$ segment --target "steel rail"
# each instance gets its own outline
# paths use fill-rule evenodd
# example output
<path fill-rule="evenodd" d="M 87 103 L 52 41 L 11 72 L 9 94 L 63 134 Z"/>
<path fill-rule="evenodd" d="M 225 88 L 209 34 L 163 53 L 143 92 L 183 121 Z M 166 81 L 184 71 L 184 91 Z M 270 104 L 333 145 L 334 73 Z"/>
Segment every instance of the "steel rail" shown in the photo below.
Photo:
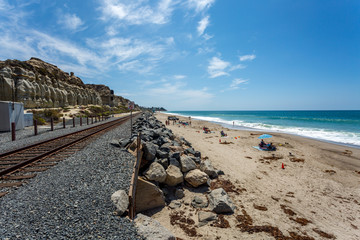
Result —
<path fill-rule="evenodd" d="M 47 151 L 37 156 L 28 159 L 10 167 L 0 171 L 0 177 L 13 172 L 25 166 L 35 162 L 40 159 L 44 158 L 56 152 L 66 148 L 94 135 L 123 123 L 131 117 L 127 116 L 120 119 L 117 119 L 110 122 L 85 129 L 68 134 L 53 138 L 53 139 L 46 140 L 42 142 L 34 144 L 21 148 L 1 154 L 0 153 L 0 158 L 6 157 L 34 148 L 38 147 L 47 143 L 54 142 L 61 139 L 65 139 L 69 137 L 78 135 L 82 133 L 91 132 L 87 134 L 79 137 L 71 141 L 60 146 Z M 96 131 L 90 131 L 94 129 Z"/>

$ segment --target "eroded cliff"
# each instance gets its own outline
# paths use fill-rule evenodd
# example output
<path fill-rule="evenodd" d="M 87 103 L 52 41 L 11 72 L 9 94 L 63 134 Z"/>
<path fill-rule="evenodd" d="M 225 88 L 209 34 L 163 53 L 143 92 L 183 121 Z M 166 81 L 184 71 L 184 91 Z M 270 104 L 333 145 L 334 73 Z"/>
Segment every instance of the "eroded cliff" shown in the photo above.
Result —
<path fill-rule="evenodd" d="M 12 60 L 0 61 L 0 100 L 5 101 L 15 101 L 24 103 L 25 108 L 46 107 L 61 107 L 77 105 L 98 104 L 98 105 L 109 104 L 109 102 L 103 103 L 101 94 L 93 88 L 83 83 L 81 79 L 72 73 L 67 73 L 63 71 L 56 66 L 45 62 L 36 58 L 32 58 L 27 61 Z"/>

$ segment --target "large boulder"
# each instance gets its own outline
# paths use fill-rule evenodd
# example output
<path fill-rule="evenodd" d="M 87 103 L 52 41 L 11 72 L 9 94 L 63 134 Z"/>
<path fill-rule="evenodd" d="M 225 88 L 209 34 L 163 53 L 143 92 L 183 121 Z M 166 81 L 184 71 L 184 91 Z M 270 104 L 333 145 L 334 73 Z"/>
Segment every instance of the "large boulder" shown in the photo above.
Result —
<path fill-rule="evenodd" d="M 185 174 L 185 178 L 186 182 L 188 182 L 191 186 L 196 187 L 197 187 L 203 184 L 208 183 L 209 179 L 209 176 L 205 173 L 198 169 L 195 169 L 190 171 Z"/>
<path fill-rule="evenodd" d="M 127 209 L 129 204 L 129 197 L 125 191 L 123 190 L 119 190 L 112 194 L 111 199 L 114 204 L 115 205 L 117 209 L 117 213 L 122 216 Z"/>
<path fill-rule="evenodd" d="M 136 192 L 135 200 L 136 200 L 135 206 L 135 210 L 137 213 L 158 207 L 164 207 L 165 205 L 165 198 L 163 193 L 160 188 L 151 182 L 147 181 L 146 180 L 139 177 L 137 181 Z"/>
<path fill-rule="evenodd" d="M 149 167 L 144 173 L 144 176 L 149 180 L 156 181 L 161 183 L 165 181 L 167 174 L 164 168 L 161 164 L 157 162 L 153 162 Z"/>
<path fill-rule="evenodd" d="M 184 173 L 197 168 L 196 164 L 195 163 L 192 159 L 191 157 L 185 156 L 181 156 L 180 160 L 181 166 L 181 171 L 184 172 Z"/>
<path fill-rule="evenodd" d="M 179 168 L 177 166 L 173 165 L 169 165 L 169 166 L 166 170 L 167 175 L 166 178 L 165 183 L 170 186 L 175 186 L 183 182 L 183 175 Z"/>
<path fill-rule="evenodd" d="M 137 214 L 137 215 L 135 219 L 135 224 L 138 230 L 138 233 L 146 239 L 149 240 L 160 240 L 158 239 L 165 240 L 175 240 L 176 238 L 170 231 L 160 224 L 157 220 L 153 219 L 152 218 L 142 214 Z"/>
<path fill-rule="evenodd" d="M 211 160 L 206 160 L 202 162 L 201 162 L 200 166 L 200 170 L 201 170 L 207 174 L 212 178 L 217 178 L 218 176 L 217 172 L 212 165 L 210 161 Z"/>
<path fill-rule="evenodd" d="M 210 194 L 209 195 L 209 205 L 210 209 L 216 213 L 233 213 L 235 208 L 236 208 L 227 194 L 223 188 L 217 188 L 219 189 L 212 190 Z"/>
<path fill-rule="evenodd" d="M 153 143 L 149 142 L 145 142 L 143 145 L 144 153 L 145 160 L 150 161 L 154 160 L 157 152 L 158 146 Z"/>

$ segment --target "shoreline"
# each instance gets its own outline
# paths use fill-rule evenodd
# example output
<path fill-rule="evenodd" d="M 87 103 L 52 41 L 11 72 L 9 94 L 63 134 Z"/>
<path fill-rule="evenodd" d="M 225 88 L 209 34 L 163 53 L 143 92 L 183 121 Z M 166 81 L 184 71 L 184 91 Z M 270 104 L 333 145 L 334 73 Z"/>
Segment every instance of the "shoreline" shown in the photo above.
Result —
<path fill-rule="evenodd" d="M 257 136 L 267 131 L 233 130 L 214 123 L 191 118 L 191 126 L 176 125 L 172 123 L 166 127 L 172 130 L 175 135 L 183 137 L 193 144 L 194 149 L 200 151 L 202 155 L 210 160 L 215 168 L 224 171 L 225 175 L 221 179 L 228 180 L 237 188 L 246 190 L 238 194 L 229 193 L 237 208 L 234 214 L 223 216 L 229 223 L 229 228 L 223 228 L 209 225 L 198 227 L 197 209 L 194 213 L 191 204 L 194 195 L 199 194 L 188 189 L 185 192 L 185 198 L 181 200 L 185 207 L 176 210 L 166 207 L 149 214 L 171 231 L 178 237 L 185 239 L 200 239 L 187 236 L 182 229 L 170 223 L 170 215 L 177 211 L 182 211 L 194 220 L 197 232 L 203 235 L 203 239 L 275 239 L 265 232 L 261 232 L 250 234 L 239 229 L 236 217 L 242 216 L 244 210 L 251 218 L 254 226 L 270 226 L 278 228 L 286 237 L 292 233 L 308 236 L 314 239 L 329 239 L 319 235 L 319 230 L 339 239 L 360 239 L 360 219 L 357 214 L 360 210 L 360 191 L 358 187 L 360 183 L 360 150 L 358 149 L 282 133 L 270 133 L 273 137 L 265 142 L 273 142 L 278 149 L 274 152 L 259 151 L 251 146 L 256 146 L 260 141 Z M 168 114 L 156 113 L 156 118 L 165 124 Z M 212 133 L 206 134 L 202 131 L 203 126 L 210 128 Z M 291 209 L 295 217 L 288 215 L 286 209 Z M 228 134 L 228 137 L 220 137 L 221 130 Z M 180 120 L 189 121 L 187 117 L 179 117 Z M 219 144 L 224 141 L 229 144 Z M 264 209 L 259 211 L 259 206 Z M 284 163 L 285 169 L 281 168 Z"/>
<path fill-rule="evenodd" d="M 293 133 L 284 131 L 273 130 L 269 129 L 261 129 L 242 126 L 236 125 L 238 126 L 233 126 L 230 124 L 225 123 L 216 121 L 212 121 L 201 119 L 191 116 L 191 120 L 192 119 L 199 121 L 204 121 L 216 124 L 229 129 L 243 131 L 254 131 L 261 132 L 274 133 L 287 134 L 289 135 L 301 137 L 318 141 L 337 145 L 356 149 L 360 149 L 360 145 L 353 144 L 334 141 L 318 138 Z M 185 116 L 180 114 L 174 113 L 161 112 L 162 114 L 178 116 L 179 117 L 188 118 L 189 116 L 190 115 Z"/>

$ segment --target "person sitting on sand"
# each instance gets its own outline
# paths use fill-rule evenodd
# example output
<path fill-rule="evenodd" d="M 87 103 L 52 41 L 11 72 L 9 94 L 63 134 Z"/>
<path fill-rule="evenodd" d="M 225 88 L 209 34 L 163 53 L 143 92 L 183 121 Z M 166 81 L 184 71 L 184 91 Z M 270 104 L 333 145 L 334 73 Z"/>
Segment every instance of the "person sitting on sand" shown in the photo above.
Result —
<path fill-rule="evenodd" d="M 261 148 L 267 145 L 263 140 L 262 138 L 261 141 L 259 145 L 260 149 Z"/>
<path fill-rule="evenodd" d="M 267 145 L 267 149 L 270 151 L 275 151 L 276 149 L 275 145 L 274 147 L 272 143 L 268 144 Z"/>
<path fill-rule="evenodd" d="M 206 128 L 208 127 L 203 127 L 204 133 L 211 133 L 210 129 Z"/>
<path fill-rule="evenodd" d="M 223 129 L 220 133 L 221 133 L 221 137 L 223 137 L 228 136 L 226 135 L 228 134 L 224 133 Z"/>

